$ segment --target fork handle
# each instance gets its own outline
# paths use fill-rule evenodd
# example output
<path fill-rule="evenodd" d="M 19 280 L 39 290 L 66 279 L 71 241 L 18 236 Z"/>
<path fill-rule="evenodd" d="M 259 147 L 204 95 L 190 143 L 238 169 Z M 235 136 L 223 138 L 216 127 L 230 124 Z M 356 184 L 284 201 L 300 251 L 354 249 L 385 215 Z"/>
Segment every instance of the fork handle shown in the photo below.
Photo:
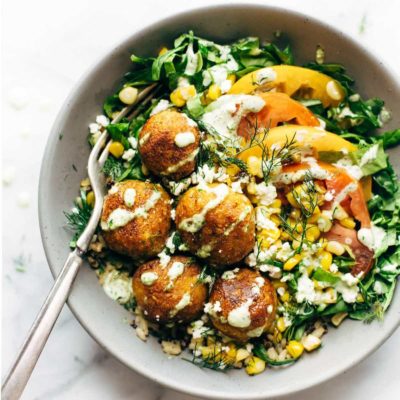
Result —
<path fill-rule="evenodd" d="M 27 383 L 57 319 L 69 294 L 72 285 L 79 269 L 82 263 L 82 259 L 76 249 L 70 253 L 64 265 L 37 316 L 19 353 L 13 365 L 2 386 L 2 400 L 15 400 L 19 399 Z"/>

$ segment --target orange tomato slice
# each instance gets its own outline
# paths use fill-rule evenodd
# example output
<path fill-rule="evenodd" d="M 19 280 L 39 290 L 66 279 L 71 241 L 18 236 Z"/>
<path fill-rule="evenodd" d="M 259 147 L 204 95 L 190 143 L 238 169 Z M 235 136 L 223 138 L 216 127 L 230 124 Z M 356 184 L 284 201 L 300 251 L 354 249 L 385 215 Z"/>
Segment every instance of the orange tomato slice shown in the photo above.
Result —
<path fill-rule="evenodd" d="M 352 216 L 360 222 L 362 227 L 367 228 L 371 227 L 371 221 L 364 194 L 362 185 L 347 174 L 345 170 L 324 162 L 318 162 L 319 167 L 331 173 L 332 175 L 331 179 L 325 180 L 325 184 L 328 190 L 333 190 L 336 196 L 345 189 L 345 187 L 352 183 L 357 183 L 357 189 L 349 193 L 341 203 L 344 203 L 350 199 L 349 206 Z M 309 164 L 305 163 L 299 163 L 295 164 L 291 164 L 283 168 L 283 173 L 294 172 L 310 168 Z"/>
<path fill-rule="evenodd" d="M 285 93 L 271 92 L 267 93 L 260 93 L 257 95 L 265 101 L 265 106 L 257 113 L 251 113 L 242 119 L 237 130 L 239 136 L 243 137 L 247 140 L 256 133 L 256 130 L 268 128 L 268 129 L 273 128 L 285 122 L 297 125 L 310 126 L 319 126 L 319 121 L 310 110 L 299 102 L 292 99 Z"/>

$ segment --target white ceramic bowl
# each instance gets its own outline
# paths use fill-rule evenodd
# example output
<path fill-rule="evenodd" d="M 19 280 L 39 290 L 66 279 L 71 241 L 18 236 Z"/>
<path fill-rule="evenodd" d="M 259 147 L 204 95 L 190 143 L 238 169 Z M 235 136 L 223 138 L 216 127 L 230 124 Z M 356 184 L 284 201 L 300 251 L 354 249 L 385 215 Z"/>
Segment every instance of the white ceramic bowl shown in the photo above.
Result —
<path fill-rule="evenodd" d="M 395 106 L 400 104 L 400 90 L 394 76 L 371 54 L 342 33 L 312 18 L 279 8 L 247 5 L 226 5 L 190 11 L 162 21 L 132 35 L 102 58 L 83 78 L 75 88 L 60 111 L 49 138 L 42 165 L 39 198 L 40 225 L 45 252 L 53 275 L 58 273 L 69 251 L 68 244 L 71 235 L 65 228 L 64 210 L 68 210 L 77 194 L 80 180 L 86 177 L 86 164 L 90 149 L 87 143 L 87 127 L 101 111 L 103 99 L 112 92 L 120 78 L 131 66 L 129 56 L 133 50 L 138 54 L 151 55 L 181 33 L 192 29 L 198 35 L 224 42 L 250 35 L 270 39 L 274 31 L 279 30 L 288 34 L 292 43 L 297 63 L 313 60 L 317 44 L 322 44 L 326 50 L 327 60 L 343 63 L 357 80 L 359 92 L 366 96 L 379 96 L 385 100 L 388 108 L 395 110 L 394 117 L 388 128 L 400 127 L 400 114 Z M 331 329 L 328 335 L 324 337 L 324 345 L 322 349 L 306 356 L 292 367 L 268 372 L 254 377 L 249 377 L 242 371 L 231 371 L 225 374 L 201 369 L 177 357 L 169 360 L 153 337 L 146 344 L 137 338 L 134 331 L 123 319 L 130 314 L 104 294 L 93 271 L 87 265 L 81 269 L 69 299 L 69 305 L 78 320 L 100 345 L 129 367 L 157 382 L 177 390 L 204 397 L 227 399 L 252 399 L 271 398 L 292 393 L 313 386 L 345 371 L 370 354 L 390 336 L 399 324 L 400 295 L 396 293 L 393 303 L 383 322 L 367 325 L 357 322 L 347 321 L 338 329 Z M 59 133 L 63 133 L 63 138 L 59 141 Z"/>

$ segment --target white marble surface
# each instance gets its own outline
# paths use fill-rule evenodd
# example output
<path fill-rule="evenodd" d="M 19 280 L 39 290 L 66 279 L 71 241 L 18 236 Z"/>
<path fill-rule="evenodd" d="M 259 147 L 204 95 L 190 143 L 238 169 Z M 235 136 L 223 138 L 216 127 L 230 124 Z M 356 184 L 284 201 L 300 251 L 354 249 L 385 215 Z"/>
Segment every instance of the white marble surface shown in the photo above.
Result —
<path fill-rule="evenodd" d="M 51 124 L 62 102 L 81 74 L 107 49 L 133 31 L 157 19 L 191 7 L 214 3 L 210 1 L 147 0 L 143 2 L 121 0 L 112 2 L 104 0 L 39 0 L 33 1 L 3 0 L 3 85 L 4 95 L 2 132 L 4 177 L 9 178 L 15 173 L 11 183 L 3 188 L 3 263 L 2 352 L 3 374 L 11 362 L 52 283 L 40 241 L 37 213 L 37 190 L 40 162 Z M 101 349 L 88 335 L 66 308 L 60 318 L 24 394 L 23 399 L 82 399 L 187 400 L 192 398 L 158 386 L 126 368 Z M 278 4 L 316 16 L 342 29 L 373 50 L 400 74 L 400 34 L 398 28 L 399 3 L 395 0 L 366 1 L 348 0 L 325 1 L 317 0 L 264 1 Z M 397 369 L 400 362 L 400 330 L 370 358 L 340 377 L 291 398 L 296 399 L 392 399 L 397 398 L 400 388 Z M 24 107 L 16 109 L 13 101 Z M 18 260 L 22 260 L 22 266 L 18 267 Z"/>

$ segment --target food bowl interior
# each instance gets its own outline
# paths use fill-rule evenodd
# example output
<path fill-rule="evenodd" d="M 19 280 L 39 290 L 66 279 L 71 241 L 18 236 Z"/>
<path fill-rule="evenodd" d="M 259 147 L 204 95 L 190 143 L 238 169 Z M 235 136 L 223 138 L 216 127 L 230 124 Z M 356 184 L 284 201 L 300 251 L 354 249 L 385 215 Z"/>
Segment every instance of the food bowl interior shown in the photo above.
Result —
<path fill-rule="evenodd" d="M 195 34 L 221 42 L 228 42 L 244 36 L 258 36 L 263 39 L 271 39 L 275 31 L 279 30 L 287 35 L 295 52 L 296 63 L 300 64 L 314 59 L 316 45 L 320 44 L 325 48 L 327 61 L 339 62 L 345 65 L 352 76 L 356 77 L 359 91 L 364 96 L 378 96 L 384 99 L 389 110 L 395 111 L 388 129 L 400 126 L 400 115 L 396 109 L 400 102 L 399 88 L 394 78 L 379 61 L 341 33 L 308 17 L 280 9 L 261 6 L 238 5 L 199 9 L 167 19 L 133 35 L 110 52 L 86 74 L 65 103 L 52 129 L 43 161 L 39 197 L 40 218 L 42 237 L 50 267 L 54 276 L 59 272 L 69 251 L 68 245 L 71 234 L 65 227 L 63 211 L 71 208 L 72 200 L 77 196 L 80 180 L 87 176 L 86 167 L 90 149 L 87 143 L 87 127 L 102 110 L 102 103 L 107 95 L 112 93 L 122 75 L 131 68 L 130 55 L 133 51 L 140 55 L 153 55 L 163 46 L 170 46 L 175 37 L 189 30 L 194 30 Z M 400 295 L 396 294 L 392 305 L 383 322 L 367 325 L 347 320 L 339 329 L 331 329 L 324 339 L 323 349 L 308 355 L 290 368 L 275 370 L 250 378 L 242 371 L 231 371 L 225 374 L 199 368 L 179 357 L 173 358 L 165 356 L 155 338 L 150 338 L 146 344 L 136 337 L 135 332 L 126 321 L 131 315 L 105 295 L 97 280 L 96 275 L 87 265 L 80 270 L 69 299 L 69 304 L 75 315 L 91 335 L 106 349 L 126 365 L 160 383 L 196 395 L 228 399 L 238 399 L 269 398 L 294 392 L 312 386 L 344 371 L 376 349 L 393 331 L 399 322 Z M 399 172 L 399 152 L 395 151 L 391 158 Z M 190 358 L 189 353 L 182 357 Z"/>

